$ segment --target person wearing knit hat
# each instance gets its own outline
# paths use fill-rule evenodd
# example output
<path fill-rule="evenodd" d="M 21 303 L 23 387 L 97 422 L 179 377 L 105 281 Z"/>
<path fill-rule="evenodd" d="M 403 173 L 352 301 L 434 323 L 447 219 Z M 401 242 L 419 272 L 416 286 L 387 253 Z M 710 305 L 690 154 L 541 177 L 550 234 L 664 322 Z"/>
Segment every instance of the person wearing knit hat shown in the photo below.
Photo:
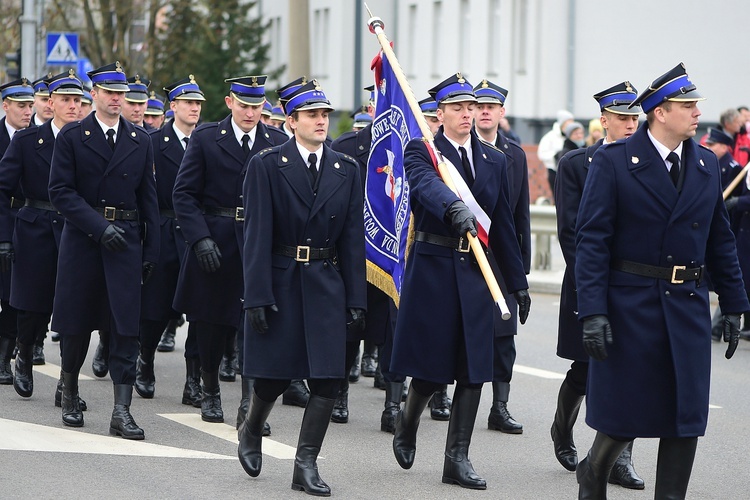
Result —
<path fill-rule="evenodd" d="M 579 121 L 569 121 L 564 126 L 562 130 L 564 137 L 562 149 L 555 155 L 555 161 L 558 162 L 564 155 L 573 150 L 584 147 L 585 145 L 584 127 Z M 554 188 L 554 183 L 552 187 Z"/>
<path fill-rule="evenodd" d="M 588 134 L 586 138 L 586 146 L 591 146 L 603 137 L 604 131 L 599 118 L 594 118 L 589 121 L 588 126 Z"/>

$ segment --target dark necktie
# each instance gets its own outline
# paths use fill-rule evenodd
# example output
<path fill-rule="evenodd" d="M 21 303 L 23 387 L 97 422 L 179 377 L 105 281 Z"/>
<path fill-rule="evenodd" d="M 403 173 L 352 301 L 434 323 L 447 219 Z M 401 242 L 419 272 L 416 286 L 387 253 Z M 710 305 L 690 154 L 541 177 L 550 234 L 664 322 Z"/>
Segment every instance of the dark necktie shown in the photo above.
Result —
<path fill-rule="evenodd" d="M 112 150 L 114 150 L 115 146 L 115 141 L 114 139 L 115 133 L 114 129 L 108 129 L 106 132 L 107 138 L 107 142 L 111 149 Z"/>
<path fill-rule="evenodd" d="M 244 134 L 242 137 L 242 149 L 246 157 L 249 155 L 250 149 L 249 143 L 250 139 L 248 134 Z"/>
<path fill-rule="evenodd" d="M 468 187 L 473 187 L 474 177 L 468 157 L 466 149 L 463 147 L 459 147 L 458 149 L 461 155 L 461 159 L 464 172 Z"/>
<path fill-rule="evenodd" d="M 674 151 L 668 154 L 667 160 L 673 164 L 669 172 L 670 173 L 670 177 L 676 188 L 678 182 L 680 170 L 680 161 L 679 157 Z"/>
<path fill-rule="evenodd" d="M 183 141 L 185 145 L 185 149 L 186 149 L 189 143 L 189 137 L 185 137 L 181 140 Z"/>
<path fill-rule="evenodd" d="M 316 180 L 317 176 L 317 169 L 316 165 L 317 161 L 317 156 L 313 153 L 311 153 L 308 158 L 309 166 L 309 170 L 312 175 L 313 183 L 314 184 Z"/>

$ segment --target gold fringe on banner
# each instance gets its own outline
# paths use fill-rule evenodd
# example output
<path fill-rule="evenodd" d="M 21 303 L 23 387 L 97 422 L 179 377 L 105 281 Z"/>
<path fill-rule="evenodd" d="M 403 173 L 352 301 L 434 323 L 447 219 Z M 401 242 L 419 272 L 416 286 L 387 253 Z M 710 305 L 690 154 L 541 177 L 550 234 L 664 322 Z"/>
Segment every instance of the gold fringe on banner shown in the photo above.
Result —
<path fill-rule="evenodd" d="M 392 277 L 386 272 L 370 261 L 366 261 L 367 281 L 385 293 L 394 300 L 396 307 L 399 307 L 399 297 Z"/>

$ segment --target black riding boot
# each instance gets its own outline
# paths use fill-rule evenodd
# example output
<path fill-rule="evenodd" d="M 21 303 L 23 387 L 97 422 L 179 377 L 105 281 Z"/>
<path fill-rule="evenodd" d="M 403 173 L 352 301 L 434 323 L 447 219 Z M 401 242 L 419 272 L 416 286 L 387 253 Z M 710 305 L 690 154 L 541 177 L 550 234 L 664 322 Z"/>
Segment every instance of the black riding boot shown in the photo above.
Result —
<path fill-rule="evenodd" d="M 520 434 L 523 432 L 523 425 L 514 420 L 507 408 L 507 404 L 509 396 L 510 384 L 506 382 L 502 382 L 492 381 L 493 395 L 493 404 L 488 419 L 488 428 L 491 430 L 498 430 L 503 433 Z"/>
<path fill-rule="evenodd" d="M 93 372 L 97 377 L 102 378 L 106 376 L 109 370 L 108 362 L 109 358 L 109 332 L 99 330 L 99 340 L 92 363 L 92 368 Z"/>
<path fill-rule="evenodd" d="M 381 431 L 394 434 L 395 430 L 396 419 L 401 407 L 401 396 L 403 384 L 402 382 L 386 382 L 386 391 L 384 409 L 381 416 Z"/>
<path fill-rule="evenodd" d="M 331 415 L 331 421 L 335 423 L 347 423 L 349 418 L 348 401 L 349 383 L 348 379 L 344 379 L 341 384 L 338 394 L 335 400 L 333 411 Z"/>
<path fill-rule="evenodd" d="M 601 432 L 597 432 L 594 442 L 586 457 L 579 463 L 576 469 L 576 477 L 579 484 L 579 500 L 606 500 L 607 483 L 610 472 L 614 463 L 620 455 L 623 449 L 628 445 L 628 441 L 617 441 Z"/>
<path fill-rule="evenodd" d="M 200 374 L 201 376 L 200 363 L 200 358 L 186 358 L 186 381 L 184 387 L 182 399 L 182 404 L 192 406 L 197 408 L 201 407 L 202 396 Z"/>
<path fill-rule="evenodd" d="M 63 385 L 61 405 L 62 409 L 62 420 L 65 425 L 73 427 L 82 427 L 84 424 L 83 414 L 79 404 L 78 391 L 78 372 L 74 373 L 62 372 Z"/>
<path fill-rule="evenodd" d="M 476 474 L 468 457 L 468 451 L 479 404 L 481 397 L 481 388 L 472 389 L 460 385 L 455 388 L 446 444 L 442 482 L 449 484 L 456 484 L 465 488 L 485 490 L 486 486 L 486 481 Z"/>
<path fill-rule="evenodd" d="M 253 390 L 255 379 L 242 376 L 242 394 L 237 416 L 236 427 L 239 431 L 240 426 L 246 419 L 251 397 Z M 271 429 L 269 424 L 265 421 L 263 429 L 263 436 L 271 436 Z"/>
<path fill-rule="evenodd" d="M 555 455 L 559 463 L 566 469 L 570 471 L 575 471 L 578 464 L 577 450 L 573 440 L 573 428 L 577 418 L 584 396 L 580 395 L 573 391 L 565 380 L 561 386 L 558 394 L 557 407 L 553 424 L 551 428 L 551 435 L 553 442 Z"/>
<path fill-rule="evenodd" d="M 315 496 L 330 496 L 331 492 L 330 488 L 319 476 L 316 462 L 328 427 L 335 400 L 323 398 L 316 395 L 311 395 L 303 417 L 295 459 L 293 476 L 291 486 L 293 490 L 302 491 Z"/>
<path fill-rule="evenodd" d="M 135 391 L 143 398 L 150 399 L 154 397 L 155 389 L 155 373 L 154 369 L 155 349 L 147 349 L 141 348 L 136 367 Z"/>
<path fill-rule="evenodd" d="M 11 358 L 16 344 L 15 339 L 0 337 L 0 385 L 9 385 L 13 384 L 13 374 L 11 368 Z"/>
<path fill-rule="evenodd" d="M 145 436 L 143 430 L 135 422 L 129 410 L 132 399 L 133 386 L 126 384 L 116 384 L 114 387 L 114 406 L 111 419 L 109 431 L 111 435 L 121 436 L 125 439 L 138 440 L 143 440 Z"/>
<path fill-rule="evenodd" d="M 246 418 L 240 426 L 238 434 L 239 443 L 238 450 L 238 457 L 242 466 L 246 473 L 253 477 L 257 477 L 261 471 L 262 461 L 261 443 L 265 430 L 266 421 L 275 403 L 276 402 L 267 402 L 261 399 L 252 391 L 249 406 L 249 411 Z"/>
<path fill-rule="evenodd" d="M 207 422 L 223 423 L 224 419 L 222 410 L 218 371 L 212 372 L 208 372 L 201 370 L 201 374 L 203 382 L 202 390 L 203 394 L 201 405 L 201 419 Z"/>
<path fill-rule="evenodd" d="M 660 438 L 657 465 L 655 491 L 654 498 L 660 500 L 681 500 L 685 498 L 690 478 L 698 440 L 697 438 Z"/>
<path fill-rule="evenodd" d="M 417 392 L 412 385 L 410 385 L 407 398 L 403 408 L 398 414 L 396 420 L 393 447 L 395 457 L 400 466 L 405 469 L 409 469 L 413 464 L 416 451 L 416 438 L 421 415 L 428 403 L 432 395 L 425 396 Z"/>
<path fill-rule="evenodd" d="M 19 395 L 23 397 L 30 397 L 33 393 L 33 359 L 34 345 L 18 344 L 19 350 L 16 357 L 15 364 L 15 377 L 13 381 L 14 388 Z"/>
<path fill-rule="evenodd" d="M 611 484 L 617 484 L 629 489 L 634 489 L 641 490 L 645 488 L 645 484 L 642 478 L 635 472 L 632 460 L 632 453 L 633 443 L 632 440 L 622 452 L 616 461 L 610 473 L 608 482 Z"/>

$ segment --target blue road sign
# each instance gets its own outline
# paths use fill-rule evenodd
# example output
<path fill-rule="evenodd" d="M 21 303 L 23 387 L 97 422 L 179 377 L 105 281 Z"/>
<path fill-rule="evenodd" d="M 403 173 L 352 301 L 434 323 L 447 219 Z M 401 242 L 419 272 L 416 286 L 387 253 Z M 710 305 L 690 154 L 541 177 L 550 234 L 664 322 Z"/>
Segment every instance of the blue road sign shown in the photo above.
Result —
<path fill-rule="evenodd" d="M 90 86 L 92 83 L 88 77 L 86 73 L 94 69 L 93 65 L 88 58 L 79 57 L 77 63 L 77 70 L 76 70 L 78 78 L 85 84 Z"/>
<path fill-rule="evenodd" d="M 47 33 L 47 57 L 46 61 L 48 65 L 65 65 L 78 62 L 78 33 Z"/>

